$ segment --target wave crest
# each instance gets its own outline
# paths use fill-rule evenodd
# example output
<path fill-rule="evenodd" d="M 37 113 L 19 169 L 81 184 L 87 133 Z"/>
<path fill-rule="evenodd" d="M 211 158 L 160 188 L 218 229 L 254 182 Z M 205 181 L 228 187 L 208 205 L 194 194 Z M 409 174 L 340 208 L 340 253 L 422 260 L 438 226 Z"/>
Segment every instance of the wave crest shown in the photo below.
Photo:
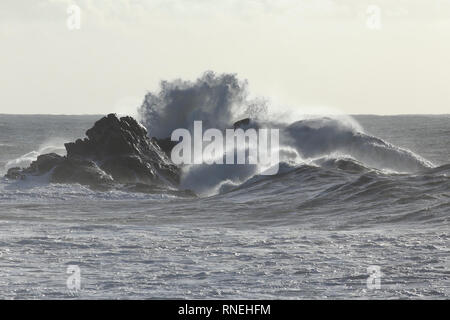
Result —
<path fill-rule="evenodd" d="M 180 79 L 161 82 L 161 90 L 157 93 L 148 93 L 139 109 L 140 120 L 147 128 L 151 137 L 166 138 L 171 136 L 173 129 L 184 128 L 192 131 L 194 121 L 201 120 L 204 130 L 211 128 L 223 129 L 232 127 L 233 123 L 244 118 L 251 118 L 250 124 L 245 127 L 280 129 L 280 162 L 301 164 L 308 163 L 319 165 L 330 165 L 330 162 L 316 161 L 320 158 L 338 159 L 347 157 L 355 162 L 340 161 L 334 165 L 362 172 L 369 168 L 399 172 L 414 172 L 433 167 L 432 163 L 408 150 L 393 145 L 379 138 L 366 134 L 358 123 L 350 116 L 304 116 L 300 119 L 293 119 L 294 115 L 286 117 L 286 113 L 269 113 L 267 99 L 249 99 L 248 82 L 239 80 L 235 74 L 218 74 L 208 71 L 195 81 L 184 81 Z M 230 189 L 226 186 L 236 186 L 256 175 L 265 169 L 254 165 L 237 165 L 231 166 L 202 164 L 200 165 L 188 165 L 183 168 L 182 186 L 190 188 L 200 193 L 214 193 Z"/>

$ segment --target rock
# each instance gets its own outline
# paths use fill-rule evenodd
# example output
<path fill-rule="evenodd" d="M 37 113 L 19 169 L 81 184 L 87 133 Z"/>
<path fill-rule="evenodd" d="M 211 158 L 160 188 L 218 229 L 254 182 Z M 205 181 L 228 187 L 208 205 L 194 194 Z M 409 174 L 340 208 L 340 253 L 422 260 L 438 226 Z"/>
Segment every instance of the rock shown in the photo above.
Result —
<path fill-rule="evenodd" d="M 42 175 L 50 172 L 50 181 L 57 183 L 78 183 L 97 188 L 109 188 L 116 184 L 142 183 L 152 185 L 176 187 L 179 183 L 180 173 L 179 169 L 156 143 L 147 137 L 147 130 L 134 119 L 130 117 L 117 118 L 116 114 L 110 114 L 96 122 L 92 128 L 86 131 L 87 138 L 64 144 L 68 155 L 63 157 L 54 153 L 41 155 L 26 169 L 11 168 L 5 177 L 12 179 L 22 179 L 29 175 Z"/>
<path fill-rule="evenodd" d="M 119 120 L 115 114 L 110 114 L 95 123 L 94 127 L 86 131 L 87 138 L 83 140 L 79 139 L 74 143 L 69 143 L 65 144 L 67 152 L 67 158 L 80 157 L 93 160 L 97 163 L 102 170 L 111 175 L 114 181 L 121 183 L 139 182 L 150 183 L 161 183 L 168 182 L 175 185 L 179 183 L 179 177 L 180 173 L 179 168 L 175 166 L 164 152 L 153 142 L 147 136 L 147 130 L 134 119 L 130 117 L 122 117 Z"/>
<path fill-rule="evenodd" d="M 25 179 L 27 175 L 31 174 L 32 175 L 42 175 L 48 172 L 56 166 L 64 161 L 64 157 L 61 156 L 55 153 L 51 153 L 49 154 L 39 155 L 36 160 L 32 162 L 28 168 L 24 169 L 20 168 L 21 167 L 16 167 L 9 169 L 5 177 L 16 180 L 21 179 Z"/>
<path fill-rule="evenodd" d="M 245 129 L 250 123 L 250 118 L 247 118 L 240 120 L 236 122 L 233 124 L 233 128 L 236 129 L 240 128 Z"/>
<path fill-rule="evenodd" d="M 25 176 L 22 171 L 22 168 L 18 167 L 13 167 L 8 170 L 6 175 L 5 176 L 6 178 L 14 180 L 24 179 L 25 177 Z"/>
<path fill-rule="evenodd" d="M 95 189 L 107 189 L 112 187 L 114 182 L 113 178 L 97 166 L 95 162 L 89 160 L 77 159 L 72 157 L 72 158 L 66 160 L 56 166 L 50 179 L 50 182 L 57 183 L 78 183 L 83 185 L 87 185 Z"/>
<path fill-rule="evenodd" d="M 49 154 L 39 155 L 37 159 L 30 164 L 30 167 L 25 170 L 25 173 L 40 174 L 44 174 L 48 172 L 57 165 L 63 162 L 65 158 L 55 153 L 51 153 Z"/>
<path fill-rule="evenodd" d="M 168 138 L 163 138 L 159 139 L 154 137 L 152 137 L 151 141 L 154 143 L 169 157 L 171 156 L 171 152 L 173 148 L 177 143 L 178 145 L 178 141 L 172 141 L 170 137 Z"/>
<path fill-rule="evenodd" d="M 102 158 L 112 156 L 127 155 L 131 155 L 135 154 L 144 156 L 145 152 L 150 150 L 146 129 L 130 117 L 125 117 L 118 119 L 115 114 L 110 114 L 95 123 L 94 127 L 86 131 L 87 138 L 83 140 L 79 139 L 74 143 L 69 143 L 65 144 L 68 157 L 75 156 L 79 156 L 97 158 Z"/>

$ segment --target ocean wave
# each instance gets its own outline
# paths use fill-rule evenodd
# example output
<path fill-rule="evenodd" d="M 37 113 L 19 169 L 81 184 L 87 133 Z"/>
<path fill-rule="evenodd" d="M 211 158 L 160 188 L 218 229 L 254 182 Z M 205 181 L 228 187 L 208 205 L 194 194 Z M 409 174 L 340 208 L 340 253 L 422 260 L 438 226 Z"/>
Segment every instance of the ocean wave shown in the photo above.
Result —
<path fill-rule="evenodd" d="M 362 163 L 366 166 L 381 169 L 389 169 L 398 172 L 414 172 L 435 166 L 431 162 L 408 150 L 393 145 L 381 139 L 355 130 L 355 129 L 338 120 L 325 117 L 322 118 L 297 121 L 290 125 L 285 130 L 284 143 L 296 148 L 303 158 L 312 158 L 321 156 L 341 154 L 342 155 L 349 155 Z"/>
<path fill-rule="evenodd" d="M 45 143 L 39 147 L 38 150 L 34 150 L 27 153 L 17 158 L 7 161 L 5 168 L 7 170 L 14 167 L 18 167 L 25 168 L 29 166 L 32 162 L 36 160 L 39 155 L 49 153 L 56 153 L 60 155 L 65 155 L 66 151 L 64 147 L 63 143 L 57 145 Z"/>
<path fill-rule="evenodd" d="M 49 174 L 37 177 L 30 176 L 27 180 L 11 181 L 3 178 L 0 182 L 0 203 L 19 203 L 23 204 L 32 203 L 47 203 L 50 201 L 55 202 L 96 200 L 109 201 L 144 200 L 159 200 L 176 198 L 182 196 L 167 191 L 155 192 L 151 194 L 148 192 L 138 192 L 134 186 L 124 186 L 122 190 L 117 189 L 105 191 L 101 191 L 93 190 L 89 187 L 78 184 L 49 183 Z"/>
<path fill-rule="evenodd" d="M 382 139 L 365 133 L 360 125 L 353 118 L 346 116 L 305 116 L 301 119 L 288 118 L 283 114 L 269 112 L 267 99 L 249 99 L 247 83 L 230 74 L 217 75 L 212 72 L 207 72 L 196 81 L 182 81 L 162 82 L 160 92 L 147 94 L 143 104 L 139 109 L 140 119 L 146 128 L 150 137 L 163 138 L 170 137 L 172 131 L 181 128 L 192 130 L 193 120 L 203 120 L 203 130 L 212 127 L 222 130 L 232 127 L 234 122 L 245 117 L 251 117 L 245 128 L 260 128 L 279 129 L 280 135 L 278 173 L 273 176 L 266 176 L 262 173 L 269 167 L 256 164 L 235 165 L 205 164 L 183 165 L 179 189 L 189 189 L 204 197 L 219 194 L 230 194 L 238 190 L 245 192 L 262 184 L 267 185 L 284 180 L 293 174 L 296 178 L 299 186 L 291 186 L 292 190 L 302 191 L 320 183 L 319 189 L 323 192 L 348 190 L 348 193 L 338 195 L 348 197 L 385 194 L 384 187 L 393 192 L 386 197 L 395 194 L 396 189 L 389 189 L 391 185 L 364 185 L 365 190 L 361 191 L 359 183 L 375 175 L 381 179 L 393 179 L 403 173 L 414 174 L 426 172 L 431 175 L 445 172 L 445 168 L 437 168 L 429 161 L 407 149 L 396 146 Z M 27 166 L 41 154 L 51 152 L 66 153 L 61 144 L 47 144 L 41 146 L 38 150 L 29 152 L 18 158 L 8 161 L 6 168 Z M 341 188 L 336 189 L 335 180 L 348 183 Z M 122 189 L 131 193 L 143 188 L 131 187 Z M 353 181 L 356 174 L 362 180 Z"/>
<path fill-rule="evenodd" d="M 351 117 L 342 115 L 334 116 L 301 116 L 299 120 L 283 113 L 269 112 L 268 99 L 249 99 L 247 81 L 241 81 L 233 74 L 216 75 L 212 72 L 207 72 L 194 82 L 178 80 L 162 82 L 160 93 L 148 93 L 139 111 L 141 121 L 147 128 L 150 136 L 158 138 L 169 138 L 172 131 L 179 128 L 184 128 L 192 132 L 193 120 L 203 120 L 203 129 L 212 128 L 223 130 L 230 127 L 235 121 L 248 117 L 252 120 L 243 128 L 268 128 L 280 130 L 280 166 L 284 163 L 293 163 L 297 164 L 308 163 L 326 167 L 332 166 L 349 171 L 362 172 L 374 169 L 400 173 L 411 173 L 434 167 L 432 163 L 407 149 L 396 146 L 377 137 L 366 134 L 361 126 Z M 203 195 L 210 195 L 228 190 L 243 183 L 267 169 L 258 165 L 221 165 L 197 164 L 184 166 L 181 184 L 184 188 L 189 188 Z"/>

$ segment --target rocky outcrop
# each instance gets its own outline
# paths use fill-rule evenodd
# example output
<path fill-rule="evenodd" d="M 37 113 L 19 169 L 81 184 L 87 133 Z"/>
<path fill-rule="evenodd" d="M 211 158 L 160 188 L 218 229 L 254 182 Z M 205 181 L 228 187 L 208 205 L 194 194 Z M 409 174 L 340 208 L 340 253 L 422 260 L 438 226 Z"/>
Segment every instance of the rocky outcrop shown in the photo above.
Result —
<path fill-rule="evenodd" d="M 70 157 L 72 158 L 66 158 L 59 164 L 54 167 L 50 178 L 50 182 L 55 183 L 77 183 L 89 186 L 94 189 L 108 189 L 114 186 L 115 181 L 112 176 L 98 166 L 94 161 Z"/>
<path fill-rule="evenodd" d="M 5 176 L 10 179 L 24 179 L 29 175 L 40 175 L 49 174 L 51 182 L 60 183 L 78 183 L 96 188 L 109 188 L 118 184 L 126 185 L 133 184 L 140 184 L 140 190 L 147 190 L 141 186 L 146 185 L 148 190 L 154 190 L 155 186 L 164 187 L 175 187 L 179 184 L 180 170 L 171 161 L 164 151 L 153 141 L 147 137 L 147 130 L 131 117 L 123 117 L 119 119 L 115 114 L 110 114 L 96 122 L 92 128 L 86 131 L 87 138 L 64 144 L 68 155 L 63 157 L 53 153 L 41 155 L 27 168 L 11 168 Z"/>
<path fill-rule="evenodd" d="M 175 145 L 178 144 L 178 141 L 172 141 L 170 137 L 166 138 L 160 138 L 160 139 L 153 137 L 152 136 L 151 141 L 159 146 L 166 154 L 166 155 L 170 157 L 171 153 L 172 150 Z"/>
<path fill-rule="evenodd" d="M 237 121 L 233 124 L 233 128 L 236 129 L 240 128 L 245 129 L 250 123 L 250 118 L 247 118 Z"/>
<path fill-rule="evenodd" d="M 37 160 L 33 161 L 28 168 L 24 168 L 16 167 L 9 169 L 5 177 L 9 179 L 25 179 L 27 175 L 42 175 L 47 173 L 56 166 L 60 164 L 64 161 L 64 157 L 54 153 L 39 155 Z"/>

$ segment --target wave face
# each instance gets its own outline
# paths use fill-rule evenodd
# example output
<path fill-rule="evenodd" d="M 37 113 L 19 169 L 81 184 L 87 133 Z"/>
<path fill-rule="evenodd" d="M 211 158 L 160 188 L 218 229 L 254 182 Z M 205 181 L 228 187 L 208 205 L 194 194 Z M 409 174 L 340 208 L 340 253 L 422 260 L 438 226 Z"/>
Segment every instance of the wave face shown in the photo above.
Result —
<path fill-rule="evenodd" d="M 230 185 L 223 189 L 224 193 L 215 197 L 238 203 L 244 208 L 247 203 L 264 218 L 258 222 L 263 224 L 276 219 L 278 225 L 307 225 L 315 229 L 316 225 L 343 228 L 361 228 L 394 223 L 436 224 L 442 227 L 449 224 L 450 201 L 448 195 L 450 188 L 450 164 L 411 174 L 388 173 L 370 168 L 351 158 L 326 158 L 318 159 L 310 164 L 294 165 L 287 163 L 280 163 L 280 173 L 275 176 L 254 176 L 238 186 Z M 242 208 L 241 213 L 251 209 Z M 256 204 L 257 199 L 261 199 L 261 204 Z"/>
<path fill-rule="evenodd" d="M 15 159 L 13 159 L 7 162 L 5 166 L 5 169 L 9 169 L 15 167 L 20 167 L 24 168 L 29 166 L 32 162 L 36 160 L 39 155 L 49 153 L 56 153 L 60 155 L 64 155 L 66 153 L 65 149 L 63 145 L 59 146 L 55 145 L 53 146 L 47 146 L 39 148 L 37 151 L 32 151 L 25 154 Z"/>
<path fill-rule="evenodd" d="M 286 132 L 285 143 L 296 148 L 303 158 L 312 158 L 333 155 L 348 155 L 370 167 L 381 169 L 385 169 L 400 172 L 414 172 L 433 167 L 432 163 L 428 161 L 408 150 L 395 146 L 376 137 L 357 131 L 353 128 L 335 119 L 325 118 L 298 121 L 288 126 L 285 131 Z"/>
<path fill-rule="evenodd" d="M 162 82 L 160 93 L 148 93 L 139 111 L 141 120 L 149 131 L 149 135 L 158 138 L 169 138 L 173 130 L 183 128 L 193 131 L 193 122 L 197 120 L 203 121 L 203 129 L 216 128 L 221 130 L 232 127 L 234 122 L 243 118 L 251 117 L 251 122 L 243 128 L 271 128 L 280 130 L 280 160 L 286 162 L 300 164 L 313 161 L 317 165 L 321 165 L 317 158 L 325 157 L 338 159 L 344 156 L 360 162 L 368 168 L 398 172 L 415 172 L 433 167 L 432 163 L 409 150 L 395 146 L 377 137 L 364 133 L 360 125 L 350 117 L 310 117 L 303 119 L 288 119 L 280 113 L 269 113 L 266 99 L 249 99 L 247 82 L 238 80 L 236 76 L 228 74 L 217 75 L 212 72 L 207 72 L 195 82 L 177 80 L 170 82 Z M 183 167 L 182 187 L 191 189 L 203 195 L 210 195 L 227 190 L 233 185 L 237 186 L 265 169 L 254 165 L 228 165 L 191 165 Z"/>

